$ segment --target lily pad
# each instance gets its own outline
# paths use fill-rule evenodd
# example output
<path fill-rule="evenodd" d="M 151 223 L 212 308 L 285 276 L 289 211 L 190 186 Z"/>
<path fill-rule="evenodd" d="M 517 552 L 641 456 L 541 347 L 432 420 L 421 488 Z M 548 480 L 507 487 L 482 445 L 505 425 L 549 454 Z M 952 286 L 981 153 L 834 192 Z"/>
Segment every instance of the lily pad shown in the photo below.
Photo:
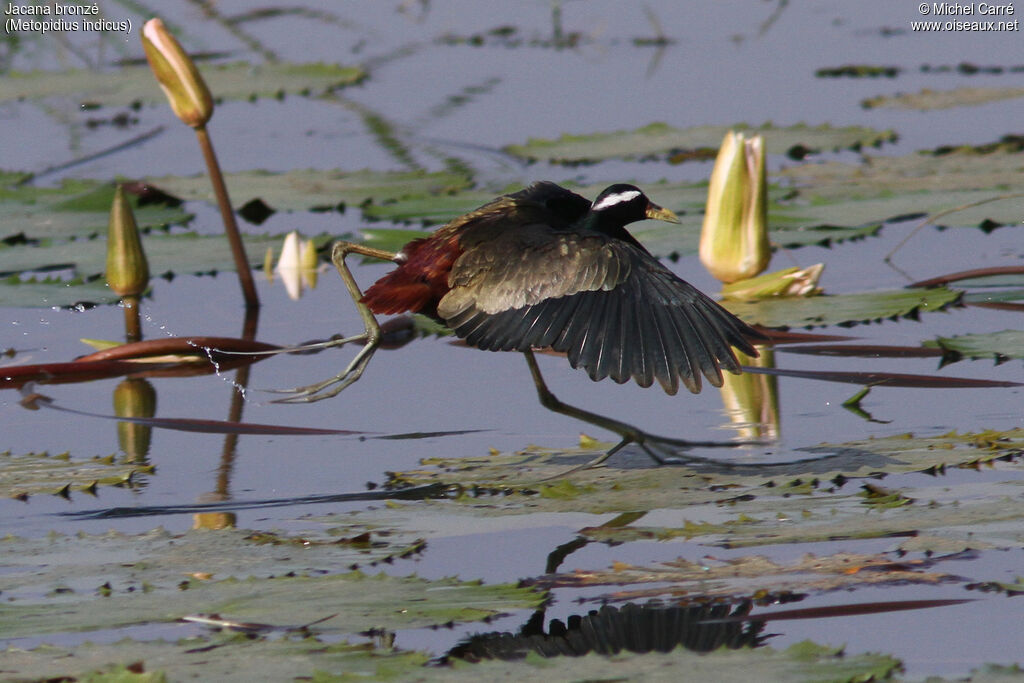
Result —
<path fill-rule="evenodd" d="M 142 242 L 153 274 L 202 274 L 234 270 L 234 263 L 226 239 L 221 235 L 200 235 L 193 233 L 153 234 L 144 237 Z M 94 239 L 37 246 L 21 245 L 0 249 L 0 272 L 9 274 L 58 269 L 70 270 L 76 277 L 90 278 L 104 273 L 106 260 L 106 239 Z M 279 247 L 284 241 L 284 235 L 243 235 L 250 262 L 254 265 L 261 264 L 267 247 Z M 311 238 L 319 249 L 332 239 L 329 235 L 319 235 Z"/>
<path fill-rule="evenodd" d="M 567 681 L 590 680 L 660 680 L 669 671 L 685 671 L 692 679 L 738 683 L 750 680 L 751 670 L 764 680 L 825 681 L 887 680 L 901 670 L 900 660 L 881 654 L 847 654 L 840 648 L 821 646 L 805 640 L 781 651 L 768 648 L 725 650 L 698 654 L 680 647 L 672 651 L 637 654 L 624 651 L 612 657 L 593 653 L 580 657 L 541 658 L 533 655 L 519 661 L 485 661 L 473 664 L 455 660 L 445 666 L 426 666 L 427 658 L 423 653 L 375 648 L 369 644 L 327 643 L 317 638 L 291 639 L 252 639 L 241 636 L 218 636 L 177 642 L 125 640 L 117 643 L 88 643 L 74 649 L 41 647 L 30 650 L 13 649 L 2 652 L 5 672 L 16 678 L 90 680 L 84 673 L 116 671 L 115 662 L 130 661 L 170 680 L 200 679 L 233 682 L 251 681 L 255 670 L 265 680 L 286 680 L 298 677 L 329 683 L 354 680 L 444 682 L 492 680 L 526 680 Z"/>
<path fill-rule="evenodd" d="M 864 293 L 769 299 L 753 302 L 724 302 L 727 308 L 747 322 L 770 327 L 809 327 L 831 325 L 848 325 L 858 323 L 917 316 L 921 313 L 941 311 L 958 302 L 962 293 L 942 287 L 923 290 L 906 289 Z"/>
<path fill-rule="evenodd" d="M 273 624 L 298 625 L 317 621 L 333 614 L 330 628 L 346 634 L 375 629 L 419 628 L 454 622 L 474 621 L 489 618 L 510 610 L 537 608 L 544 600 L 544 593 L 507 584 L 487 585 L 450 579 L 429 581 L 415 577 L 397 578 L 381 574 L 369 575 L 358 571 L 322 576 L 283 576 L 278 578 L 189 582 L 179 590 L 118 591 L 117 587 L 99 603 L 94 595 L 62 593 L 56 600 L 8 602 L 0 614 L 0 639 L 74 632 L 84 633 L 144 624 L 170 623 L 190 614 L 213 613 L 235 620 Z"/>
<path fill-rule="evenodd" d="M 18 455 L 3 451 L 0 455 L 0 497 L 8 498 L 42 494 L 54 494 L 69 495 L 74 491 L 86 491 L 92 493 L 98 486 L 120 486 L 129 485 L 140 475 L 152 473 L 155 468 L 149 464 L 118 461 L 112 456 L 87 459 L 72 459 L 69 454 L 29 453 Z"/>
<path fill-rule="evenodd" d="M 1024 97 L 1024 88 L 1016 87 L 993 88 L 977 87 L 963 87 L 950 90 L 941 90 L 923 89 L 915 93 L 900 93 L 893 95 L 881 95 L 863 100 L 861 104 L 865 109 L 890 108 L 911 109 L 921 111 L 939 110 L 967 106 L 975 106 L 1003 100 Z"/>
<path fill-rule="evenodd" d="M 968 149 L 957 149 L 944 154 L 918 153 L 894 157 L 882 156 L 867 156 L 862 163 L 830 162 L 790 166 L 777 172 L 773 177 L 794 186 L 805 200 L 812 203 L 834 202 L 843 199 L 896 199 L 905 195 L 907 204 L 893 213 L 934 212 L 937 206 L 950 207 L 1023 190 L 1024 184 L 1021 174 L 1024 164 L 1019 153 L 1012 149 L 981 153 Z M 1019 216 L 1019 198 L 987 205 L 988 210 L 1016 209 Z"/>
<path fill-rule="evenodd" d="M 750 555 L 728 560 L 716 560 L 709 557 L 697 562 L 681 558 L 651 566 L 640 566 L 620 562 L 606 570 L 587 570 L 577 569 L 570 573 L 546 575 L 534 582 L 547 588 L 615 586 L 617 600 L 627 600 L 698 592 L 703 596 L 722 598 L 750 595 L 753 582 L 757 591 L 802 593 L 852 589 L 857 586 L 905 583 L 936 584 L 953 578 L 944 573 L 928 571 L 928 563 L 921 561 L 895 564 L 888 555 L 863 555 L 841 552 L 830 556 L 805 555 L 791 564 L 780 564 L 766 557 Z M 622 541 L 613 529 L 609 536 L 597 534 L 594 539 L 614 543 Z M 636 592 L 620 589 L 625 585 L 637 585 Z M 655 593 L 643 584 L 660 584 Z"/>
<path fill-rule="evenodd" d="M 92 279 L 86 282 L 79 277 L 69 281 L 59 278 L 43 278 L 35 277 L 24 280 L 16 274 L 0 281 L 0 306 L 17 307 L 35 307 L 66 308 L 83 305 L 95 305 L 115 303 L 122 298 L 111 290 L 103 278 Z"/>
<path fill-rule="evenodd" d="M 590 443 L 577 449 L 550 449 L 532 447 L 519 452 L 424 460 L 422 469 L 394 473 L 392 484 L 417 485 L 441 482 L 463 486 L 465 494 L 456 500 L 479 514 L 524 514 L 534 512 L 579 512 L 598 513 L 681 508 L 729 502 L 730 508 L 743 513 L 745 493 L 769 499 L 768 509 L 797 494 L 812 495 L 829 487 L 828 481 L 839 475 L 848 478 L 884 473 L 904 473 L 972 465 L 1016 456 L 1024 442 L 1024 430 L 917 437 L 908 435 L 802 448 L 791 454 L 795 459 L 770 464 L 738 462 L 728 459 L 668 467 L 652 467 L 648 455 L 633 447 L 626 447 L 610 461 L 609 467 L 583 470 L 570 474 L 574 495 L 569 496 L 554 480 L 564 473 L 595 458 L 611 447 L 611 443 Z M 854 492 L 840 496 L 852 509 L 864 512 L 863 498 Z M 551 486 L 561 495 L 542 495 Z M 832 495 L 825 504 L 836 505 L 838 498 Z M 703 535 L 684 531 L 674 536 Z M 681 451 L 678 456 L 685 458 L 689 451 Z M 856 533 L 856 528 L 850 526 L 847 533 Z"/>
<path fill-rule="evenodd" d="M 1018 330 L 1004 330 L 999 332 L 959 335 L 952 337 L 941 337 L 935 340 L 926 340 L 922 346 L 941 349 L 946 353 L 974 359 L 981 358 L 992 358 L 997 362 L 1001 362 L 1011 359 L 1024 359 L 1024 331 Z"/>
<path fill-rule="evenodd" d="M 531 162 L 542 161 L 563 164 L 586 164 L 611 159 L 636 159 L 659 158 L 681 149 L 688 150 L 702 148 L 717 149 L 726 133 L 731 129 L 751 135 L 761 134 L 765 136 L 766 151 L 770 154 L 783 154 L 797 148 L 805 151 L 853 149 L 878 145 L 895 140 L 895 133 L 860 127 L 834 128 L 828 125 L 813 127 L 802 124 L 788 127 L 778 127 L 767 124 L 758 127 L 741 124 L 733 126 L 703 126 L 681 129 L 662 123 L 653 123 L 635 130 L 577 135 L 566 134 L 557 139 L 532 139 L 523 145 L 509 145 L 503 149 L 511 155 Z"/>
<path fill-rule="evenodd" d="M 432 172 L 416 171 L 389 172 L 368 170 L 354 171 L 305 169 L 279 173 L 263 171 L 250 171 L 225 174 L 225 180 L 235 206 L 240 207 L 255 199 L 259 199 L 272 208 L 280 210 L 299 210 L 333 208 L 347 204 L 377 203 L 406 198 L 420 198 L 432 195 L 444 195 L 469 187 L 472 181 L 464 175 L 447 171 Z M 167 176 L 147 179 L 147 182 L 176 197 L 187 200 L 197 200 L 215 203 L 215 198 L 208 179 L 205 175 L 187 177 Z"/>
<path fill-rule="evenodd" d="M 324 573 L 341 569 L 368 568 L 416 555 L 422 548 L 422 541 L 412 532 L 375 525 L 372 529 L 360 526 L 333 527 L 329 533 L 315 532 L 300 536 L 227 528 L 205 531 L 214 514 L 224 521 L 227 513 L 198 513 L 194 520 L 197 530 L 175 535 L 161 529 L 135 535 L 117 533 L 68 535 L 52 534 L 44 538 L 3 538 L 0 544 L 5 556 L 5 572 L 0 578 L 0 588 L 11 603 L 38 600 L 41 591 L 47 594 L 62 586 L 65 596 L 74 594 L 86 600 L 100 584 L 110 584 L 112 595 L 140 591 L 173 595 L 183 588 L 182 581 L 203 583 L 214 580 L 264 578 L 291 573 Z"/>
<path fill-rule="evenodd" d="M 134 65 L 107 72 L 79 70 L 57 71 L 8 72 L 0 82 L 0 102 L 58 97 L 81 97 L 106 106 L 121 106 L 139 102 L 166 104 L 166 98 L 160 90 L 148 65 Z M 234 100 L 255 99 L 261 97 L 281 97 L 286 94 L 301 95 L 317 95 L 360 82 L 367 74 L 360 68 L 321 63 L 267 63 L 260 65 L 235 63 L 220 65 L 205 65 L 199 70 L 217 99 Z"/>
<path fill-rule="evenodd" d="M 66 180 L 56 188 L 25 186 L 0 188 L 0 238 L 10 239 L 14 236 L 23 236 L 25 240 L 59 239 L 94 236 L 106 233 L 115 188 L 114 184 L 87 180 Z M 138 227 L 143 230 L 171 225 L 183 225 L 193 217 L 180 208 L 156 205 L 139 206 L 137 196 L 128 195 Z"/>

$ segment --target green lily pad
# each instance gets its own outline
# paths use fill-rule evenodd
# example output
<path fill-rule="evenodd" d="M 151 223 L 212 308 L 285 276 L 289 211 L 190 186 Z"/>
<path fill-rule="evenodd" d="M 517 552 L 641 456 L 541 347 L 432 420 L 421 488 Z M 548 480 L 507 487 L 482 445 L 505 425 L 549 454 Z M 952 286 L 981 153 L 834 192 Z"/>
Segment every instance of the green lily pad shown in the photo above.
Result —
<path fill-rule="evenodd" d="M 1024 359 L 1024 331 L 1018 330 L 1004 330 L 999 332 L 959 335 L 951 337 L 941 337 L 935 340 L 926 340 L 922 345 L 926 347 L 939 348 L 945 352 L 973 359 L 982 358 L 991 358 L 1000 363 L 1009 359 Z"/>
<path fill-rule="evenodd" d="M 374 629 L 422 628 L 452 622 L 479 621 L 511 610 L 536 608 L 545 600 L 542 592 L 507 584 L 487 585 L 450 579 L 429 581 L 415 577 L 397 578 L 381 574 L 369 575 L 358 571 L 322 576 L 283 576 L 278 578 L 189 582 L 178 589 L 123 592 L 111 583 L 112 592 L 99 601 L 95 595 L 61 593 L 55 599 L 8 602 L 0 613 L 0 639 L 74 632 L 83 633 L 150 623 L 171 623 L 187 615 L 215 613 L 233 620 L 282 625 L 298 625 L 317 621 L 333 614 L 331 629 L 348 634 Z"/>
<path fill-rule="evenodd" d="M 93 492 L 98 486 L 128 486 L 138 476 L 152 473 L 155 468 L 150 464 L 118 461 L 112 456 L 87 459 L 73 459 L 67 454 L 29 453 L 16 455 L 9 452 L 0 453 L 0 497 L 7 498 L 43 494 L 57 494 L 68 495 L 75 490 Z"/>
<path fill-rule="evenodd" d="M 740 124 L 733 126 L 703 126 L 681 129 L 662 123 L 653 123 L 632 131 L 620 131 L 579 135 L 564 135 L 557 139 L 532 139 L 523 145 L 509 145 L 503 149 L 511 155 L 531 162 L 542 161 L 564 164 L 587 164 L 609 159 L 637 159 L 660 158 L 676 150 L 706 148 L 717 149 L 726 133 L 732 130 L 750 135 L 761 134 L 765 136 L 766 151 L 770 154 L 784 154 L 794 148 L 809 150 L 858 149 L 869 146 L 877 146 L 895 139 L 895 133 L 860 127 L 834 128 L 828 125 L 813 127 L 801 124 L 787 127 L 778 127 L 767 124 L 757 127 Z"/>
<path fill-rule="evenodd" d="M 153 234 L 144 236 L 143 242 L 151 272 L 158 275 L 167 273 L 180 274 L 201 274 L 234 270 L 234 263 L 226 239 L 221 235 L 200 235 L 193 233 Z M 106 260 L 106 239 L 94 239 L 37 246 L 21 245 L 0 249 L 0 273 L 19 273 L 58 268 L 71 270 L 77 277 L 88 278 L 104 273 Z M 261 264 L 267 247 L 279 248 L 284 240 L 285 235 L 242 235 L 250 262 L 255 265 Z M 333 238 L 327 235 L 319 235 L 311 238 L 319 249 Z"/>
<path fill-rule="evenodd" d="M 199 529 L 176 535 L 160 529 L 132 536 L 118 533 L 68 535 L 52 534 L 44 538 L 3 538 L 0 545 L 5 555 L 5 571 L 0 578 L 0 588 L 11 603 L 34 602 L 42 592 L 50 596 L 59 587 L 64 595 L 87 601 L 99 585 L 109 584 L 113 594 L 139 591 L 175 595 L 182 589 L 181 581 L 197 581 L 268 578 L 273 576 L 367 568 L 413 556 L 421 550 L 424 542 L 411 531 L 374 524 L 338 524 L 327 532 L 314 531 L 300 536 L 225 528 L 207 531 L 231 516 L 217 511 L 197 513 L 193 521 Z"/>
<path fill-rule="evenodd" d="M 1021 163 L 1020 154 L 1013 148 L 999 149 L 986 153 L 957 148 L 947 153 L 916 153 L 900 156 L 869 156 L 861 163 L 831 162 L 795 165 L 780 170 L 772 177 L 796 187 L 805 201 L 812 203 L 833 202 L 844 199 L 868 199 L 909 197 L 906 206 L 894 213 L 933 212 L 940 203 L 945 207 L 953 206 L 1024 190 L 1024 180 L 1020 176 Z M 1004 202 L 1019 213 L 1019 198 Z M 1007 208 L 993 202 L 986 208 L 1000 210 Z"/>
<path fill-rule="evenodd" d="M 857 586 L 913 583 L 934 585 L 954 578 L 946 573 L 923 571 L 927 567 L 894 566 L 891 557 L 884 555 L 867 555 L 841 552 L 828 556 L 806 554 L 793 563 L 782 564 L 762 556 L 750 555 L 719 562 L 708 557 L 697 563 L 683 558 L 652 565 L 635 565 L 620 561 L 609 569 L 595 570 L 576 569 L 572 572 L 546 575 L 537 580 L 536 584 L 548 587 L 615 587 L 617 601 L 653 597 L 652 590 L 644 584 L 666 584 L 656 589 L 664 595 L 699 592 L 702 597 L 731 598 L 750 595 L 753 583 L 754 590 L 775 593 L 818 593 L 837 590 L 851 590 Z M 596 540 L 612 543 L 622 542 L 624 536 L 614 530 L 609 534 L 592 534 L 590 530 L 583 530 L 583 535 Z M 631 584 L 636 589 L 622 589 Z"/>
<path fill-rule="evenodd" d="M 917 316 L 921 313 L 941 311 L 958 302 L 963 293 L 943 287 L 928 289 L 906 289 L 864 293 L 768 299 L 752 302 L 725 302 L 726 307 L 747 322 L 770 327 L 808 327 L 832 325 L 846 325 L 858 323 Z"/>
<path fill-rule="evenodd" d="M 0 102 L 57 97 L 80 97 L 109 106 L 123 106 L 138 102 L 166 105 L 166 100 L 148 65 L 134 65 L 107 72 L 79 70 L 70 70 L 61 72 L 35 71 L 25 73 L 9 72 L 0 82 Z M 257 65 L 241 63 L 220 65 L 203 65 L 199 70 L 216 99 L 239 100 L 291 95 L 317 95 L 360 82 L 367 74 L 360 68 L 321 63 L 268 63 Z"/>
<path fill-rule="evenodd" d="M 881 654 L 846 654 L 842 648 L 826 647 L 805 640 L 781 651 L 768 648 L 721 649 L 699 654 L 680 647 L 671 651 L 637 654 L 623 651 L 612 657 L 593 653 L 579 657 L 542 658 L 534 655 L 518 661 L 486 661 L 472 664 L 456 660 L 445 666 L 426 666 L 428 657 L 423 653 L 375 648 L 370 644 L 327 643 L 317 638 L 253 639 L 235 635 L 188 639 L 180 642 L 124 640 L 116 643 L 88 643 L 75 648 L 41 647 L 30 650 L 12 649 L 2 652 L 5 672 L 15 678 L 93 680 L 84 673 L 120 671 L 118 662 L 136 662 L 155 675 L 166 675 L 168 680 L 204 679 L 231 682 L 250 682 L 254 675 L 266 680 L 288 680 L 298 677 L 325 683 L 360 680 L 432 682 L 498 680 L 578 681 L 583 680 L 660 680 L 669 671 L 686 671 L 689 678 L 736 683 L 750 680 L 750 671 L 757 671 L 759 679 L 797 681 L 852 681 L 887 680 L 901 670 L 900 660 Z"/>
<path fill-rule="evenodd" d="M 18 187 L 0 187 L 0 238 L 8 238 L 20 234 L 30 240 L 90 237 L 106 233 L 115 188 L 114 184 L 87 180 L 65 180 L 59 187 L 53 188 L 22 185 Z M 180 208 L 155 205 L 139 207 L 137 198 L 129 193 L 128 197 L 138 226 L 142 230 L 186 223 L 193 217 Z"/>
<path fill-rule="evenodd" d="M 471 180 L 464 175 L 447 171 L 432 172 L 418 171 L 387 172 L 369 170 L 353 171 L 305 169 L 279 173 L 263 171 L 250 171 L 225 174 L 225 181 L 236 208 L 256 198 L 277 210 L 298 210 L 332 208 L 346 204 L 358 204 L 447 194 L 469 187 Z M 178 198 L 216 203 L 208 178 L 204 175 L 187 177 L 169 176 L 150 178 L 147 182 Z"/>
<path fill-rule="evenodd" d="M 496 500 L 485 496 L 488 511 L 515 514 L 544 511 L 601 513 L 669 508 L 719 502 L 750 488 L 762 488 L 761 495 L 809 494 L 836 475 L 852 477 L 878 473 L 902 473 L 979 463 L 1014 455 L 1024 442 L 1024 430 L 914 438 L 908 435 L 798 449 L 801 459 L 767 466 L 726 461 L 722 464 L 711 463 L 652 468 L 648 456 L 635 447 L 625 447 L 608 468 L 587 469 L 571 474 L 576 496 L 539 496 L 546 486 L 555 485 L 549 480 L 604 453 L 612 443 L 589 443 L 578 448 L 558 449 L 531 447 L 518 452 L 459 457 L 423 459 L 423 469 L 394 473 L 392 484 L 418 485 L 442 482 L 462 485 L 468 492 L 457 500 L 472 507 L 478 499 L 468 491 L 501 491 L 504 497 Z M 853 501 L 857 509 L 864 510 L 862 497 Z M 614 464 L 640 464 L 621 469 Z"/>
<path fill-rule="evenodd" d="M 69 281 L 59 278 L 31 278 L 24 280 L 16 274 L 0 281 L 0 306 L 15 307 L 33 307 L 66 308 L 80 305 L 117 303 L 121 297 L 109 289 L 105 279 L 98 278 L 87 281 L 77 278 Z"/>
<path fill-rule="evenodd" d="M 628 446 L 611 460 L 608 467 L 571 473 L 572 496 L 543 495 L 545 490 L 567 490 L 550 479 L 597 456 L 612 444 L 589 444 L 586 448 L 559 450 L 532 448 L 517 453 L 425 460 L 423 469 L 394 474 L 395 483 L 457 482 L 467 490 L 454 507 L 431 502 L 417 503 L 417 512 L 394 524 L 428 538 L 440 528 L 468 528 L 468 523 L 442 519 L 457 514 L 484 523 L 487 517 L 547 513 L 569 514 L 575 524 L 579 514 L 618 514 L 628 510 L 633 516 L 624 522 L 587 526 L 579 533 L 606 542 L 687 540 L 733 548 L 775 544 L 897 537 L 899 547 L 915 551 L 956 552 L 969 548 L 1014 548 L 1024 541 L 1024 532 L 1013 522 L 1024 519 L 1024 498 L 1020 497 L 1019 465 L 1024 429 L 920 437 L 901 435 L 798 449 L 802 459 L 768 465 L 733 461 L 654 468 L 636 467 L 648 456 Z M 939 475 L 951 467 L 980 468 L 996 462 L 1009 470 L 1005 480 L 948 486 L 939 478 L 893 476 L 885 485 L 898 505 L 870 505 L 859 479 L 924 472 Z M 677 524 L 642 524 L 645 511 L 677 510 Z"/>
<path fill-rule="evenodd" d="M 963 87 L 950 90 L 940 90 L 924 89 L 915 93 L 900 93 L 893 95 L 882 95 L 865 99 L 861 103 L 865 109 L 884 108 L 895 108 L 927 111 L 986 104 L 991 102 L 1024 97 L 1024 88 L 1016 87 L 993 88 L 977 87 Z"/>

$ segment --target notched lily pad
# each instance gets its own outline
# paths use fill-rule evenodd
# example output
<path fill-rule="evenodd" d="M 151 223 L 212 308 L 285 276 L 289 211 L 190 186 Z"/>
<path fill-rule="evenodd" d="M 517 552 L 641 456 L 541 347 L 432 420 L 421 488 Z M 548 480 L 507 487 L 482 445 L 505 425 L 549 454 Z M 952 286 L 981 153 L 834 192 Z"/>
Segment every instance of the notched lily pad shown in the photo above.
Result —
<path fill-rule="evenodd" d="M 861 105 L 864 109 L 889 108 L 912 109 L 922 111 L 936 110 L 967 106 L 975 106 L 1003 100 L 1024 97 L 1024 88 L 1015 87 L 997 88 L 973 87 L 965 87 L 949 90 L 941 90 L 923 89 L 915 93 L 900 93 L 893 95 L 882 95 L 862 100 Z"/>
<path fill-rule="evenodd" d="M 973 359 L 984 358 L 992 358 L 998 363 L 1011 359 L 1024 359 L 1024 331 L 1018 330 L 1004 330 L 999 332 L 959 335 L 951 337 L 943 337 L 923 342 L 923 346 L 931 348 L 939 348 L 947 355 L 943 358 L 948 362 L 964 357 Z"/>
<path fill-rule="evenodd" d="M 728 130 L 736 130 L 750 135 L 761 134 L 765 136 L 766 151 L 770 154 L 786 154 L 795 149 L 801 150 L 801 157 L 814 150 L 860 149 L 896 140 L 894 131 L 879 131 L 862 127 L 834 128 L 828 125 L 812 127 L 803 124 L 785 127 L 777 127 L 770 124 L 751 126 L 740 124 L 733 126 L 703 126 L 681 129 L 662 123 L 653 123 L 635 130 L 579 135 L 566 134 L 557 139 L 532 139 L 523 145 L 509 145 L 503 150 L 511 155 L 531 162 L 542 161 L 567 165 L 594 163 L 609 159 L 658 159 L 672 155 L 680 150 L 708 149 L 712 156 Z"/>
<path fill-rule="evenodd" d="M 745 321 L 769 327 L 809 327 L 831 325 L 845 325 L 905 317 L 915 317 L 921 313 L 940 311 L 958 303 L 962 292 L 941 287 L 923 290 L 907 289 L 865 293 L 770 299 L 753 302 L 724 302 L 726 307 Z"/>
<path fill-rule="evenodd" d="M 250 682 L 255 671 L 265 680 L 307 679 L 324 682 L 362 680 L 414 680 L 424 683 L 475 682 L 483 680 L 660 680 L 669 672 L 685 671 L 694 680 L 746 681 L 754 670 L 762 680 L 815 681 L 853 681 L 886 680 L 901 670 L 899 659 L 879 654 L 845 654 L 842 648 L 822 646 L 806 640 L 781 651 L 768 648 L 721 649 L 699 654 L 681 647 L 667 652 L 634 653 L 623 651 L 611 657 L 593 652 L 584 656 L 543 658 L 533 655 L 517 661 L 489 660 L 471 664 L 457 659 L 444 666 L 426 666 L 429 657 L 423 653 L 323 641 L 317 638 L 289 639 L 250 639 L 239 635 L 189 639 L 180 643 L 126 640 L 116 643 L 88 643 L 73 649 L 41 647 L 30 650 L 14 649 L 2 652 L 5 671 L 18 678 L 57 680 L 88 680 L 83 672 L 115 670 L 111 663 L 132 660 L 143 663 L 145 670 L 165 674 L 169 680 L 203 679 L 232 682 Z"/>
<path fill-rule="evenodd" d="M 377 203 L 405 199 L 449 194 L 469 187 L 472 181 L 464 175 L 447 171 L 432 172 L 414 171 L 389 172 L 368 170 L 354 171 L 305 169 L 279 173 L 263 171 L 249 171 L 225 174 L 225 180 L 235 205 L 240 207 L 256 199 L 277 210 L 329 209 L 372 202 Z M 204 201 L 215 204 L 215 198 L 208 179 L 205 175 L 195 176 L 167 176 L 147 179 L 147 182 L 180 199 Z"/>
<path fill-rule="evenodd" d="M 185 581 L 178 590 L 122 591 L 113 583 L 100 602 L 93 594 L 63 594 L 52 600 L 22 600 L 6 604 L 0 615 L 0 639 L 73 632 L 83 633 L 153 623 L 169 623 L 191 614 L 215 613 L 226 619 L 248 622 L 295 625 L 312 623 L 334 614 L 329 627 L 339 633 L 357 633 L 372 629 L 421 628 L 449 623 L 482 620 L 513 610 L 538 608 L 546 598 L 544 592 L 507 584 L 486 585 L 475 581 L 462 581 L 453 578 L 430 581 L 416 577 L 396 578 L 382 574 L 370 575 L 357 571 L 319 576 L 285 576 L 265 579 Z M 59 611 L 54 609 L 55 600 L 61 605 Z"/>
<path fill-rule="evenodd" d="M 81 278 L 72 279 L 36 277 L 23 279 L 16 274 L 0 280 L 0 306 L 17 307 L 29 307 L 70 308 L 115 303 L 121 298 L 110 289 L 103 278 L 97 278 L 85 281 Z"/>
<path fill-rule="evenodd" d="M 57 188 L 32 186 L 0 187 L 0 238 L 9 243 L 18 242 L 89 237 L 106 233 L 115 188 L 114 184 L 88 180 L 66 180 Z M 193 217 L 179 207 L 151 204 L 139 207 L 138 196 L 127 193 L 138 227 L 143 230 L 173 225 L 184 225 Z"/>
<path fill-rule="evenodd" d="M 108 72 L 73 70 L 58 72 L 40 71 L 7 73 L 0 83 L 0 102 L 57 97 L 88 96 L 89 102 L 98 102 L 108 106 L 118 106 L 141 102 L 166 105 L 166 99 L 160 90 L 148 65 L 132 65 Z M 257 65 L 238 62 L 224 65 L 203 65 L 200 70 L 211 91 L 218 99 L 231 100 L 255 99 L 261 97 L 282 97 L 286 94 L 301 95 L 317 95 L 360 82 L 367 75 L 361 68 L 322 63 L 268 63 Z"/>
<path fill-rule="evenodd" d="M 151 272 L 157 275 L 170 274 L 204 274 L 234 270 L 234 263 L 226 239 L 221 235 L 200 235 L 193 233 L 153 234 L 142 237 Z M 71 271 L 75 277 L 90 279 L 103 274 L 106 262 L 106 239 L 94 239 L 37 246 L 21 245 L 0 250 L 0 272 L 19 273 L 58 269 Z M 284 240 L 284 235 L 242 235 L 252 265 L 261 263 L 267 247 L 279 248 Z M 321 248 L 333 238 L 328 235 L 319 235 L 311 238 L 317 248 Z"/>
<path fill-rule="evenodd" d="M 814 593 L 849 589 L 864 585 L 907 583 L 934 584 L 952 579 L 948 574 L 929 571 L 929 563 L 922 561 L 894 562 L 888 555 L 862 555 L 851 553 L 839 553 L 829 556 L 806 555 L 791 564 L 781 564 L 762 556 L 751 555 L 725 560 L 706 558 L 700 562 L 692 562 L 683 558 L 650 566 L 617 563 L 607 570 L 576 570 L 571 573 L 547 575 L 530 582 L 545 588 L 615 586 L 615 601 L 698 593 L 703 597 L 726 598 L 749 597 L 752 592 L 769 592 Z M 657 589 L 643 588 L 643 584 L 659 583 Z M 635 585 L 636 589 L 621 589 L 622 585 Z"/>
<path fill-rule="evenodd" d="M 68 496 L 77 491 L 94 493 L 99 486 L 131 486 L 136 477 L 154 472 L 154 466 L 143 463 L 124 462 L 111 456 L 82 459 L 72 459 L 69 454 L 29 453 L 16 455 L 7 451 L 0 454 L 0 497 L 19 498 L 40 494 L 54 494 Z"/>

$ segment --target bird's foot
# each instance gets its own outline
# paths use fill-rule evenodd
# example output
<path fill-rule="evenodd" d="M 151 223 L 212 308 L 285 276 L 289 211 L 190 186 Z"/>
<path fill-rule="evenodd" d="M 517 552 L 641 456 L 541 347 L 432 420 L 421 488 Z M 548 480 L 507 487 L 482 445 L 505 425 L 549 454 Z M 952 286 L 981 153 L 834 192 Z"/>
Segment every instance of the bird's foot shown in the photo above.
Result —
<path fill-rule="evenodd" d="M 335 376 L 323 381 L 309 385 L 285 390 L 270 390 L 274 393 L 288 394 L 271 402 L 284 404 L 299 403 L 310 403 L 334 397 L 361 377 L 373 354 L 376 349 L 376 344 L 367 343 L 360 351 L 344 371 Z"/>

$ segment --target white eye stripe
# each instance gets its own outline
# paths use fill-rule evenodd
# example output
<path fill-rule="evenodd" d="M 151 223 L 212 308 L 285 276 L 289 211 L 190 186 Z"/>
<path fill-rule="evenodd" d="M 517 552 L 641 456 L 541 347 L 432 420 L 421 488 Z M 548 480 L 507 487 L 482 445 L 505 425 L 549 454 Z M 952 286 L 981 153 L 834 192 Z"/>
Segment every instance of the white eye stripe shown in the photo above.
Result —
<path fill-rule="evenodd" d="M 602 210 L 619 203 L 632 201 L 642 193 L 638 190 L 630 190 L 606 196 L 599 202 L 593 205 L 592 210 Z"/>

